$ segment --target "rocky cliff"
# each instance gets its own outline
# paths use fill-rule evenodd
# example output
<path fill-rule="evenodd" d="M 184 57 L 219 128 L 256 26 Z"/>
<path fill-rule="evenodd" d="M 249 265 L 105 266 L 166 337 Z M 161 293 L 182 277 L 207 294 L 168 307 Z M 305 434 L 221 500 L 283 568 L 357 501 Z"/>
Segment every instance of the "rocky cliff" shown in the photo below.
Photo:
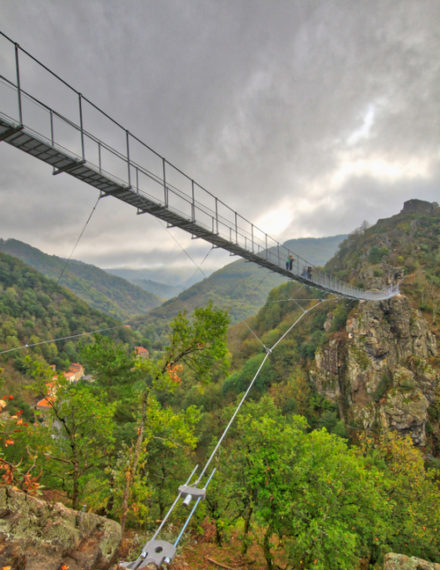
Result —
<path fill-rule="evenodd" d="M 350 271 L 351 277 L 369 288 L 383 286 L 384 281 L 401 281 L 402 294 L 388 301 L 378 303 L 362 302 L 356 305 L 349 314 L 345 324 L 339 331 L 329 335 L 328 341 L 316 351 L 309 377 L 316 390 L 338 405 L 339 412 L 348 427 L 372 431 L 387 428 L 396 430 L 403 435 L 409 434 L 416 445 L 425 446 L 430 405 L 439 402 L 440 368 L 436 338 L 439 322 L 440 278 L 440 209 L 438 205 L 411 199 L 397 216 L 380 221 L 373 227 L 353 235 L 343 244 L 339 253 L 329 265 L 336 271 Z M 327 331 L 332 329 L 332 312 L 323 326 Z"/>
<path fill-rule="evenodd" d="M 4 567 L 16 570 L 58 570 L 63 567 L 72 570 L 102 570 L 109 569 L 118 549 L 121 539 L 121 529 L 118 523 L 91 513 L 79 512 L 70 509 L 59 503 L 53 504 L 4 486 L 0 491 L 0 568 Z"/>
<path fill-rule="evenodd" d="M 369 430 L 388 428 L 397 430 L 404 435 L 410 434 L 415 444 L 424 446 L 426 439 L 426 428 L 429 407 L 434 401 L 440 378 L 439 372 L 431 364 L 437 353 L 436 340 L 422 314 L 412 307 L 407 297 L 400 295 L 390 300 L 379 303 L 361 303 L 351 313 L 342 332 L 334 335 L 315 355 L 315 365 L 310 372 L 310 378 L 316 390 L 338 405 L 340 413 L 348 426 Z"/>

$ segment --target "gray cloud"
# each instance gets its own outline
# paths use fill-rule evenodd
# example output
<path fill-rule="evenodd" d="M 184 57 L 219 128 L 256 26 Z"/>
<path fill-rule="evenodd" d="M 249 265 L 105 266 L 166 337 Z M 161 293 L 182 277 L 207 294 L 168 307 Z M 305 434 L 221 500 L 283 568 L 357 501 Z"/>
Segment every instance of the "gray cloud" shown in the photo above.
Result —
<path fill-rule="evenodd" d="M 212 1 L 200 0 L 148 2 L 137 0 L 20 1 L 0 0 L 3 30 L 140 137 L 247 218 L 270 225 L 262 228 L 283 238 L 326 235 L 351 231 L 366 218 L 371 222 L 400 210 L 403 200 L 412 197 L 436 201 L 440 193 L 439 121 L 440 63 L 435 54 L 440 53 L 440 3 L 429 0 L 374 0 L 362 3 L 346 0 Z M 51 177 L 47 166 L 4 145 L 1 149 L 0 234 L 25 240 L 55 254 L 67 256 L 96 198 L 95 191 L 65 176 Z M 99 206 L 78 250 L 82 259 L 103 265 L 187 263 L 177 244 L 158 223 L 109 198 Z M 29 67 L 28 86 L 65 110 L 72 102 L 34 75 Z M 103 128 L 111 143 L 124 144 L 107 125 L 100 124 L 88 110 L 85 118 L 91 128 Z M 177 232 L 178 240 L 198 259 L 204 258 L 201 245 Z"/>

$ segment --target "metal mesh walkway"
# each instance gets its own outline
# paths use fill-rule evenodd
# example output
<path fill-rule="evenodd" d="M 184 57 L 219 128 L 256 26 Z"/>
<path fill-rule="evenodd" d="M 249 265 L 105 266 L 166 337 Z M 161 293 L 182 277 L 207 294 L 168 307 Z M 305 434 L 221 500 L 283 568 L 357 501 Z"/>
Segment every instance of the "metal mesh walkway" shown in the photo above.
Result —
<path fill-rule="evenodd" d="M 269 236 L 216 197 L 130 132 L 19 46 L 0 32 L 1 39 L 9 48 L 10 59 L 4 57 L 7 65 L 0 75 L 0 89 L 2 105 L 0 112 L 0 139 L 52 166 L 53 174 L 66 173 L 96 188 L 104 195 L 113 196 L 135 207 L 138 213 L 149 213 L 210 243 L 286 277 L 323 290 L 354 299 L 379 301 L 391 298 L 399 292 L 397 286 L 380 291 L 367 291 L 344 283 L 329 275 Z M 38 98 L 24 88 L 25 78 L 19 68 L 23 59 L 26 59 L 26 71 L 33 79 L 39 74 L 40 84 L 56 82 L 57 101 L 53 105 L 48 94 Z M 58 89 L 67 91 L 63 99 L 64 111 L 56 110 L 60 96 Z M 291 270 L 285 262 L 290 255 L 294 258 Z"/>

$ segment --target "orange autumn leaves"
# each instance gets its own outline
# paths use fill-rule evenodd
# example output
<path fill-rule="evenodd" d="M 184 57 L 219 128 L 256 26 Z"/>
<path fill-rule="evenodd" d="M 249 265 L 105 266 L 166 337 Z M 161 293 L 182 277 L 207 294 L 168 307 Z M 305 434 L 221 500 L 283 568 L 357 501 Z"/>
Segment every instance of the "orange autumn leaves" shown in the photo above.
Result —
<path fill-rule="evenodd" d="M 169 365 L 167 369 L 168 374 L 172 382 L 176 384 L 181 384 L 182 380 L 180 375 L 183 369 L 183 365 L 181 364 L 176 364 L 172 365 Z"/>
<path fill-rule="evenodd" d="M 15 464 L 7 460 L 1 453 L 1 448 L 7 448 L 15 444 L 12 434 L 20 432 L 23 427 L 27 427 L 28 424 L 24 423 L 22 417 L 22 410 L 18 410 L 15 414 L 11 416 L 6 409 L 7 407 L 7 400 L 12 400 L 13 396 L 9 395 L 0 399 L 0 483 L 4 485 L 13 485 L 17 486 L 26 492 L 32 493 L 37 492 L 40 486 L 38 480 L 40 476 L 34 476 L 31 472 L 36 464 L 33 464 L 24 474 L 21 468 L 21 463 Z"/>

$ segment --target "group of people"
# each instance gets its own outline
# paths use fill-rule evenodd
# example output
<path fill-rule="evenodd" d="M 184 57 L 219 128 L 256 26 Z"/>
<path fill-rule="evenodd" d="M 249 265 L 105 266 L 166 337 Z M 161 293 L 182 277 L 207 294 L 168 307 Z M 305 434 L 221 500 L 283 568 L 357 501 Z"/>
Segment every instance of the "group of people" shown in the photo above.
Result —
<path fill-rule="evenodd" d="M 310 266 L 304 266 L 301 276 L 306 278 L 310 280 L 312 279 L 312 267 Z M 293 267 L 293 263 L 296 259 L 291 255 L 289 255 L 286 260 L 285 264 L 286 268 L 286 270 L 291 271 L 292 271 Z"/>

